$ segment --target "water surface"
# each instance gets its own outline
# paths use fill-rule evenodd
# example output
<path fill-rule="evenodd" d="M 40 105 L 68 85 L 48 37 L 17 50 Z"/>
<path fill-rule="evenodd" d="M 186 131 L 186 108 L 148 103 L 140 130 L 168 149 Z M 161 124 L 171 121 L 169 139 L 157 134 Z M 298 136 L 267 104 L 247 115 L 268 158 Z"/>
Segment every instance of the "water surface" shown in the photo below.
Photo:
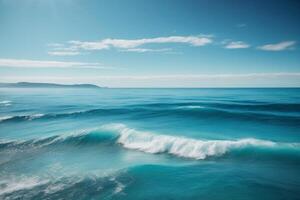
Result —
<path fill-rule="evenodd" d="M 0 88 L 0 199 L 150 199 L 299 199 L 300 193 L 300 89 L 118 89 L 84 89 Z"/>

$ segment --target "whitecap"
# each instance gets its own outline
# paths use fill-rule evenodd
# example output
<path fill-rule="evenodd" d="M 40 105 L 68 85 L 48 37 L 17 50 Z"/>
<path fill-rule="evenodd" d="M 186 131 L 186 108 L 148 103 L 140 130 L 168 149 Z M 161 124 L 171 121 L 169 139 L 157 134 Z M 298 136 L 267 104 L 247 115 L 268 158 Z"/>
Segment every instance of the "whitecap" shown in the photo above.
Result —
<path fill-rule="evenodd" d="M 47 182 L 46 180 L 42 181 L 36 178 L 24 178 L 20 180 L 15 179 L 8 181 L 10 182 L 5 182 L 1 181 L 0 184 L 0 195 L 1 195 L 18 191 L 22 190 L 26 190 L 31 189 L 37 186 L 46 184 Z"/>
<path fill-rule="evenodd" d="M 3 121 L 13 118 L 13 116 L 4 116 L 0 117 L 0 122 Z"/>
<path fill-rule="evenodd" d="M 31 120 L 40 118 L 44 116 L 46 114 L 37 113 L 39 114 L 34 114 L 26 117 L 29 119 L 27 120 Z"/>
<path fill-rule="evenodd" d="M 5 101 L 0 101 L 0 104 L 10 104 L 12 102 L 8 100 L 3 100 Z"/>
<path fill-rule="evenodd" d="M 116 142 L 128 149 L 138 150 L 143 152 L 156 154 L 157 153 L 168 153 L 180 157 L 198 159 L 204 159 L 211 156 L 219 156 L 223 155 L 229 151 L 233 149 L 243 148 L 248 147 L 273 147 L 278 144 L 275 142 L 250 138 L 235 140 L 204 140 L 173 136 L 165 135 L 154 134 L 149 132 L 145 132 L 139 131 L 129 128 L 122 124 L 113 124 L 109 125 L 103 126 L 103 128 L 114 130 L 119 132 L 119 137 Z"/>
<path fill-rule="evenodd" d="M 189 105 L 187 106 L 178 106 L 177 109 L 204 109 L 205 107 L 204 106 L 194 105 Z"/>

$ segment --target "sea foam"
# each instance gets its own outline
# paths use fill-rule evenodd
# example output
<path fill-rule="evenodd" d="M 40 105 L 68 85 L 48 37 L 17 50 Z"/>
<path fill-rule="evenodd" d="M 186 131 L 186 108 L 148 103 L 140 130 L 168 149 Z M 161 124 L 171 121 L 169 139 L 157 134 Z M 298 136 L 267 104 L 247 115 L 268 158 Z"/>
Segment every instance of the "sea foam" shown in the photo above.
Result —
<path fill-rule="evenodd" d="M 49 137 L 22 141 L 20 140 L 15 141 L 3 140 L 0 141 L 0 147 L 3 148 L 39 148 L 48 147 L 54 145 L 75 144 L 86 145 L 103 143 L 118 144 L 125 148 L 154 154 L 165 153 L 180 157 L 195 159 L 199 160 L 208 158 L 209 157 L 221 156 L 231 152 L 231 151 L 249 148 L 253 149 L 258 148 L 269 150 L 276 152 L 281 152 L 281 150 L 288 150 L 283 152 L 300 155 L 300 143 L 283 143 L 252 138 L 248 138 L 233 140 L 213 140 L 197 139 L 178 136 L 165 135 L 144 131 L 140 131 L 130 128 L 123 124 L 108 124 L 95 128 L 87 129 Z"/>
<path fill-rule="evenodd" d="M 165 135 L 160 135 L 147 132 L 138 131 L 127 127 L 121 124 L 105 126 L 118 131 L 120 135 L 118 139 L 117 138 L 117 143 L 121 144 L 125 148 L 137 150 L 149 153 L 168 153 L 176 156 L 188 158 L 199 159 L 204 159 L 211 156 L 220 156 L 224 154 L 233 149 L 248 147 L 274 147 L 278 144 L 272 141 L 260 140 L 251 138 L 236 140 L 204 140 L 173 136 Z"/>
<path fill-rule="evenodd" d="M 204 106 L 194 105 L 189 105 L 185 106 L 181 106 L 175 107 L 178 109 L 204 109 L 205 107 Z"/>
<path fill-rule="evenodd" d="M 47 115 L 39 113 L 38 114 L 26 115 L 22 115 L 8 116 L 4 116 L 0 117 L 0 122 L 5 121 L 21 120 L 25 120 L 26 122 L 26 120 L 30 121 L 36 119 L 42 118 L 43 117 Z"/>
<path fill-rule="evenodd" d="M 0 122 L 3 121 L 13 118 L 13 116 L 4 116 L 0 117 Z"/>
<path fill-rule="evenodd" d="M 0 105 L 3 106 L 11 106 L 11 101 L 7 100 L 3 100 L 5 101 L 0 101 Z"/>
<path fill-rule="evenodd" d="M 5 101 L 0 101 L 0 104 L 7 104 L 12 102 L 8 100 L 3 100 Z"/>
<path fill-rule="evenodd" d="M 18 180 L 14 180 L 14 179 L 9 182 L 0 182 L 0 196 L 6 194 L 6 193 L 10 193 L 22 190 L 28 190 L 40 185 L 43 185 L 47 183 L 48 182 L 44 180 L 44 181 L 39 180 L 36 178 L 25 178 L 27 179 Z"/>

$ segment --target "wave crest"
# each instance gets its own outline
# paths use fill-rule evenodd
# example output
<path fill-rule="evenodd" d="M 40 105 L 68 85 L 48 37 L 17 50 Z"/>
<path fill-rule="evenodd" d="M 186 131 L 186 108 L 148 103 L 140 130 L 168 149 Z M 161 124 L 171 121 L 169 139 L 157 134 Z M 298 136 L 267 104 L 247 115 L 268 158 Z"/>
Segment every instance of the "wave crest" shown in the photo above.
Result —
<path fill-rule="evenodd" d="M 129 128 L 124 125 L 120 124 L 110 125 L 110 129 L 118 131 L 120 135 L 118 139 L 117 138 L 117 143 L 121 144 L 125 148 L 137 150 L 149 153 L 168 153 L 177 156 L 187 158 L 200 159 L 204 159 L 211 156 L 220 156 L 226 153 L 231 150 L 250 147 L 255 147 L 272 148 L 278 146 L 278 143 L 275 142 L 250 138 L 237 140 L 205 140 L 193 139 L 182 137 L 171 136 L 165 135 L 159 135 L 146 132 L 137 131 Z"/>
<path fill-rule="evenodd" d="M 43 138 L 21 141 L 14 141 L 0 140 L 0 150 L 9 148 L 18 149 L 37 148 L 60 145 L 76 145 L 80 146 L 85 145 L 99 145 L 106 144 L 110 145 L 119 144 L 125 148 L 154 154 L 161 153 L 166 153 L 180 157 L 196 159 L 204 159 L 215 156 L 221 156 L 232 151 L 239 150 L 251 149 L 251 151 L 255 149 L 260 149 L 270 153 L 270 151 L 276 153 L 283 152 L 293 155 L 300 155 L 300 143 L 282 143 L 271 141 L 252 138 L 248 138 L 236 140 L 207 140 L 195 139 L 177 136 L 163 135 L 155 134 L 150 132 L 140 131 L 130 128 L 123 124 L 109 124 L 96 128 L 74 132 L 69 134 L 64 134 Z"/>

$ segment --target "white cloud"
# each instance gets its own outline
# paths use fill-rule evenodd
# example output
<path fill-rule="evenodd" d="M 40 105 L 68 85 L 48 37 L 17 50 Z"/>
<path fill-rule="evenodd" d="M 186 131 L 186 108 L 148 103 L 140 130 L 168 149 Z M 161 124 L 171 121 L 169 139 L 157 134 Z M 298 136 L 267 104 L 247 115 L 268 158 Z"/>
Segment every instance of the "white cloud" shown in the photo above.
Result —
<path fill-rule="evenodd" d="M 76 51 L 49 51 L 48 53 L 49 55 L 58 56 L 70 56 L 79 55 L 80 53 Z"/>
<path fill-rule="evenodd" d="M 250 46 L 250 45 L 242 41 L 230 41 L 232 42 L 228 42 L 225 46 L 225 48 L 230 49 L 234 49 L 249 48 Z"/>
<path fill-rule="evenodd" d="M 9 67 L 28 68 L 92 68 L 103 69 L 108 67 L 104 67 L 99 63 L 79 62 L 71 62 L 55 61 L 35 60 L 14 59 L 12 59 L 0 58 L 0 67 Z"/>
<path fill-rule="evenodd" d="M 89 50 L 97 50 L 108 49 L 109 47 L 108 45 L 101 42 L 102 41 L 98 42 L 90 42 L 74 41 L 69 41 L 69 42 L 72 46 L 70 47 L 78 50 L 80 49 Z"/>
<path fill-rule="evenodd" d="M 47 46 L 51 47 L 60 48 L 58 47 L 62 47 L 65 45 L 58 43 L 49 43 L 51 44 L 47 44 Z"/>
<path fill-rule="evenodd" d="M 48 55 L 55 56 L 72 56 L 79 55 L 80 53 L 77 49 L 79 48 L 73 47 L 71 46 L 67 47 L 63 44 L 57 43 L 51 43 L 46 45 L 53 49 L 50 50 L 52 51 L 48 51 Z"/>
<path fill-rule="evenodd" d="M 284 41 L 279 43 L 273 44 L 269 44 L 258 47 L 258 49 L 268 51 L 279 51 L 286 50 L 294 48 L 293 47 L 296 43 L 296 41 Z"/>
<path fill-rule="evenodd" d="M 122 50 L 120 51 L 131 52 L 137 52 L 141 53 L 148 52 L 168 52 L 172 50 L 173 49 L 167 48 L 156 49 L 142 48 L 131 48 L 129 49 Z"/>
<path fill-rule="evenodd" d="M 109 38 L 98 41 L 71 41 L 67 42 L 72 46 L 68 47 L 74 50 L 101 50 L 115 48 L 128 50 L 130 51 L 143 52 L 154 51 L 148 49 L 142 48 L 138 48 L 140 47 L 147 44 L 156 44 L 177 43 L 188 44 L 192 46 L 203 46 L 212 43 L 212 41 L 211 36 L 171 36 L 167 37 L 146 38 L 140 39 L 113 39 Z"/>

